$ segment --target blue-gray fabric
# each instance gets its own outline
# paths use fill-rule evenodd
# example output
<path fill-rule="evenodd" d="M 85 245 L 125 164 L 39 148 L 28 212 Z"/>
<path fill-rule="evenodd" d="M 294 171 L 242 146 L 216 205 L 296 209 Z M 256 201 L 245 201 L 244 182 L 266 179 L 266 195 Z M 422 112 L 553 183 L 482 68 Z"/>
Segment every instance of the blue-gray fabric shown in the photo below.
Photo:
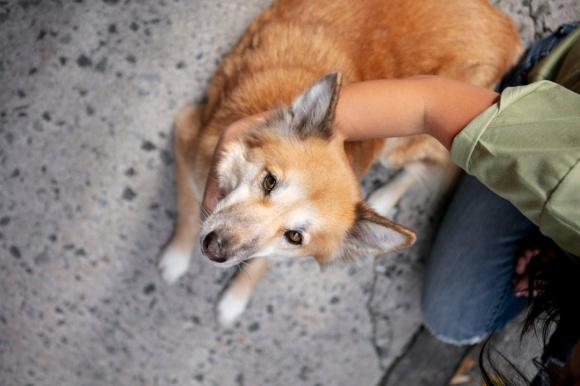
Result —
<path fill-rule="evenodd" d="M 483 339 L 492 332 L 500 329 L 527 306 L 527 299 L 513 296 L 512 278 L 515 272 L 515 257 L 520 250 L 522 240 L 532 234 L 537 233 L 537 227 L 528 220 L 511 204 L 488 189 L 472 176 L 465 175 L 461 180 L 445 215 L 429 259 L 423 286 L 422 307 L 425 325 L 436 336 L 445 341 L 460 344 L 474 343 Z"/>

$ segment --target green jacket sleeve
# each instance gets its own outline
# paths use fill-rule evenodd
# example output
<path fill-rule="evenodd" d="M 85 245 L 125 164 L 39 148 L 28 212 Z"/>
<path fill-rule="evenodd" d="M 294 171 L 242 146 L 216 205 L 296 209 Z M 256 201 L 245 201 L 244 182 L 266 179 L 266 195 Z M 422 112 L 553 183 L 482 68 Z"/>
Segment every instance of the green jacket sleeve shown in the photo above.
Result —
<path fill-rule="evenodd" d="M 505 89 L 499 101 L 482 113 L 454 138 L 451 151 L 453 162 L 474 176 L 496 193 L 514 204 L 526 217 L 539 226 L 541 232 L 552 239 L 563 249 L 580 257 L 580 95 L 550 81 L 542 81 L 526 86 Z"/>

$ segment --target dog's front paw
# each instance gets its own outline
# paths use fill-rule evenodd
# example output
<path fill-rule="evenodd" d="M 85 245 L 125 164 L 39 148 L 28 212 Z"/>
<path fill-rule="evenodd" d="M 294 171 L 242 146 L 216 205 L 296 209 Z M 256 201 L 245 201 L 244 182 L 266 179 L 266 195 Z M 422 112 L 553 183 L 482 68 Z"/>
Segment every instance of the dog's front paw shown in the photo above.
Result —
<path fill-rule="evenodd" d="M 217 318 L 220 324 L 225 327 L 231 326 L 234 322 L 245 310 L 249 300 L 248 296 L 241 296 L 235 293 L 226 290 L 226 291 L 221 298 L 217 306 Z"/>
<path fill-rule="evenodd" d="M 170 246 L 169 246 L 163 251 L 158 265 L 161 275 L 166 282 L 170 284 L 174 283 L 187 272 L 190 260 L 190 253 L 185 251 L 180 250 Z"/>

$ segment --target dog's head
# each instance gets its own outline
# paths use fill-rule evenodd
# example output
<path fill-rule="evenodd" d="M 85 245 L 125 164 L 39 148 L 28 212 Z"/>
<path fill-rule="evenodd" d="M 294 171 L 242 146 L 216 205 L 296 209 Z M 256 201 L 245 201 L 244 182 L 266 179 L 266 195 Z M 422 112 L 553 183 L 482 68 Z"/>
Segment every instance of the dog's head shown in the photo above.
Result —
<path fill-rule="evenodd" d="M 413 232 L 378 215 L 362 201 L 358 181 L 345 154 L 343 140 L 333 132 L 333 120 L 340 87 L 340 75 L 329 74 L 313 84 L 289 106 L 282 107 L 266 120 L 226 146 L 217 168 L 217 172 L 220 188 L 224 196 L 201 227 L 201 251 L 211 260 L 226 268 L 253 257 L 272 257 L 289 258 L 312 255 L 321 264 L 340 259 L 387 252 L 411 245 L 416 238 Z"/>

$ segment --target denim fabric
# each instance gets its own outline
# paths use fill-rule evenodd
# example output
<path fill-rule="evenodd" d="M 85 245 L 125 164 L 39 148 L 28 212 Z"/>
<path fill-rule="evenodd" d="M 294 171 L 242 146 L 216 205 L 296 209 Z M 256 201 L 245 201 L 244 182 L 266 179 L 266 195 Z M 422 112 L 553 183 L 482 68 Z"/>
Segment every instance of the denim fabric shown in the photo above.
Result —
<path fill-rule="evenodd" d="M 425 325 L 435 336 L 444 341 L 456 344 L 472 344 L 480 341 L 492 332 L 501 328 L 527 305 L 527 299 L 514 297 L 512 281 L 515 267 L 515 259 L 522 246 L 523 239 L 537 232 L 537 227 L 528 220 L 514 207 L 507 201 L 496 195 L 473 177 L 466 175 L 460 181 L 457 189 L 443 220 L 428 263 L 426 275 L 423 286 L 422 307 Z"/>

